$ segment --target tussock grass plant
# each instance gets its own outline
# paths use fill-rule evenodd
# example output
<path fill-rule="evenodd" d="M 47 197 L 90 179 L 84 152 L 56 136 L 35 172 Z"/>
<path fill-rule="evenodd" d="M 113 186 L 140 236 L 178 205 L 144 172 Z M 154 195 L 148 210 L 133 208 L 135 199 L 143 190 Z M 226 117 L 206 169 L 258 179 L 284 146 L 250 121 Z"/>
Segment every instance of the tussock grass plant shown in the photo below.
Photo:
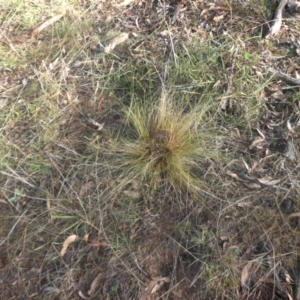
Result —
<path fill-rule="evenodd" d="M 195 191 L 199 191 L 203 186 L 203 175 L 205 172 L 205 163 L 210 159 L 216 158 L 219 154 L 216 144 L 216 131 L 209 127 L 208 115 L 211 108 L 208 99 L 201 99 L 197 104 L 193 105 L 182 99 L 176 99 L 175 95 L 169 93 L 163 92 L 158 101 L 148 101 L 145 103 L 140 102 L 136 99 L 132 100 L 130 106 L 124 109 L 127 120 L 127 125 L 124 131 L 120 133 L 116 143 L 112 143 L 111 156 L 113 160 L 113 171 L 124 185 L 134 180 L 137 180 L 145 183 L 152 188 L 158 186 L 160 182 L 171 184 L 176 191 L 186 190 Z"/>

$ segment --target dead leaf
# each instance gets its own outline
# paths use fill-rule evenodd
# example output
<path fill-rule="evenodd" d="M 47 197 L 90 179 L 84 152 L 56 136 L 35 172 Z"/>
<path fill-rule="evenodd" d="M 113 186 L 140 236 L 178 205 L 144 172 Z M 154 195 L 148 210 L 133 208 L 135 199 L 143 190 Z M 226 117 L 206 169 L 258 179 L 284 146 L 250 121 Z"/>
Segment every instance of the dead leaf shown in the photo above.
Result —
<path fill-rule="evenodd" d="M 244 288 L 248 288 L 248 283 L 250 276 L 249 272 L 250 270 L 252 265 L 252 261 L 249 261 L 244 267 L 241 274 L 241 286 Z"/>
<path fill-rule="evenodd" d="M 118 45 L 124 42 L 128 39 L 129 36 L 128 33 L 121 33 L 111 41 L 109 45 L 106 46 L 104 50 L 106 52 L 104 53 L 109 53 Z"/>
<path fill-rule="evenodd" d="M 132 2 L 136 0 L 125 0 L 121 3 L 116 5 L 118 7 L 123 7 L 128 5 Z"/>
<path fill-rule="evenodd" d="M 139 199 L 140 197 L 140 193 L 134 191 L 130 191 L 126 190 L 122 192 L 124 193 L 124 194 L 134 199 Z"/>
<path fill-rule="evenodd" d="M 256 138 L 252 143 L 249 148 L 250 149 L 254 149 L 252 148 L 260 146 L 260 148 L 262 148 L 261 144 L 266 140 L 263 138 Z"/>
<path fill-rule="evenodd" d="M 287 148 L 285 152 L 282 154 L 286 157 L 293 161 L 296 161 L 295 149 L 293 144 L 291 140 L 288 140 L 287 143 Z"/>
<path fill-rule="evenodd" d="M 81 298 L 84 299 L 90 299 L 90 298 L 84 295 L 82 291 L 79 291 L 78 293 Z"/>
<path fill-rule="evenodd" d="M 83 239 L 86 243 L 88 243 L 90 234 L 89 233 L 85 235 Z"/>
<path fill-rule="evenodd" d="M 0 203 L 7 204 L 8 204 L 6 200 L 2 199 L 0 199 Z"/>
<path fill-rule="evenodd" d="M 89 120 L 90 123 L 97 127 L 99 127 L 95 130 L 100 131 L 104 128 L 105 123 L 100 123 L 91 118 Z"/>
<path fill-rule="evenodd" d="M 260 178 L 256 178 L 250 177 L 246 175 L 242 174 L 239 175 L 230 171 L 231 170 L 226 170 L 226 174 L 238 180 L 239 181 L 246 183 L 247 186 L 251 188 L 261 188 L 261 185 L 260 187 L 259 183 L 264 185 L 267 186 L 273 186 L 277 184 L 281 181 L 280 179 L 274 180 L 273 180 L 271 176 L 267 176 Z"/>
<path fill-rule="evenodd" d="M 169 30 L 164 30 L 159 33 L 162 37 L 168 37 L 173 33 Z"/>
<path fill-rule="evenodd" d="M 266 176 L 264 177 L 256 179 L 261 183 L 268 186 L 272 186 L 277 184 L 281 181 L 280 179 L 276 180 L 272 180 L 272 177 L 270 176 Z"/>
<path fill-rule="evenodd" d="M 31 32 L 31 37 L 34 37 L 35 36 L 45 29 L 49 26 L 61 19 L 65 14 L 61 14 L 57 15 L 51 18 L 39 26 Z"/>
<path fill-rule="evenodd" d="M 64 256 L 69 245 L 74 242 L 78 240 L 79 238 L 79 236 L 78 236 L 74 234 L 74 235 L 69 236 L 64 242 L 63 245 L 61 252 L 60 251 L 60 256 L 62 257 Z"/>
<path fill-rule="evenodd" d="M 168 277 L 157 277 L 150 281 L 148 285 L 143 293 L 139 299 L 140 300 L 148 300 L 151 295 L 158 291 L 162 287 L 164 283 L 169 282 L 170 282 L 170 278 Z"/>
<path fill-rule="evenodd" d="M 300 217 L 300 212 L 296 212 L 298 213 L 293 213 L 288 216 L 288 220 L 295 217 Z"/>
<path fill-rule="evenodd" d="M 218 16 L 215 16 L 213 19 L 213 21 L 217 23 L 221 21 L 225 16 L 226 15 L 222 15 Z"/>
<path fill-rule="evenodd" d="M 165 282 L 166 281 L 158 281 L 153 288 L 151 292 L 151 294 L 153 294 L 160 290 L 163 285 Z"/>
<path fill-rule="evenodd" d="M 103 276 L 102 272 L 101 274 L 100 272 L 95 278 L 91 284 L 90 288 L 88 292 L 88 296 L 89 294 L 90 296 L 94 294 L 96 290 L 97 286 L 98 286 L 100 281 Z"/>
<path fill-rule="evenodd" d="M 239 181 L 246 182 L 241 178 L 240 178 L 237 174 L 230 171 L 231 170 L 226 170 L 226 174 L 230 176 L 235 179 L 237 179 Z"/>
<path fill-rule="evenodd" d="M 273 93 L 270 95 L 270 96 L 275 99 L 280 100 L 284 100 L 288 97 L 281 91 L 277 91 Z"/>

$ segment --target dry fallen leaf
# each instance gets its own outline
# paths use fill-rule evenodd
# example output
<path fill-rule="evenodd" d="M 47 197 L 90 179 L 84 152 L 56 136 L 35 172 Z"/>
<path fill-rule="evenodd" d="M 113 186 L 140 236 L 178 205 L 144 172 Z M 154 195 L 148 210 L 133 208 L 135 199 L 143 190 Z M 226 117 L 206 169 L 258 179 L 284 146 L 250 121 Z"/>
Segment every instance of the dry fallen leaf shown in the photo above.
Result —
<path fill-rule="evenodd" d="M 241 274 L 241 286 L 244 288 L 248 288 L 248 282 L 250 277 L 250 273 L 249 272 L 252 265 L 252 261 L 249 261 L 244 267 Z"/>
<path fill-rule="evenodd" d="M 215 16 L 213 19 L 213 21 L 217 23 L 221 21 L 225 16 L 226 15 L 222 15 L 218 16 Z"/>
<path fill-rule="evenodd" d="M 105 123 L 100 123 L 91 118 L 89 120 L 90 123 L 97 127 L 99 127 L 95 130 L 100 131 L 104 128 Z"/>
<path fill-rule="evenodd" d="M 85 235 L 83 239 L 86 243 L 88 243 L 90 235 L 89 233 Z"/>
<path fill-rule="evenodd" d="M 165 282 L 170 282 L 170 279 L 167 277 L 163 277 L 165 278 L 158 278 L 157 281 L 156 285 L 153 288 L 151 292 L 151 294 L 153 294 L 159 290 L 160 288 L 161 290 L 161 288 Z"/>
<path fill-rule="evenodd" d="M 262 146 L 261 146 L 264 141 L 265 143 L 265 139 L 263 138 L 256 138 L 252 143 L 249 148 L 250 149 L 254 149 L 252 148 L 258 147 L 262 148 Z"/>
<path fill-rule="evenodd" d="M 129 36 L 128 33 L 122 33 L 120 34 L 116 37 L 106 46 L 104 50 L 106 52 L 104 53 L 109 53 L 118 45 L 124 42 L 128 39 Z"/>
<path fill-rule="evenodd" d="M 270 97 L 271 97 L 278 100 L 285 100 L 287 97 L 287 95 L 283 94 L 283 92 L 279 90 L 280 91 L 277 91 L 271 94 Z"/>
<path fill-rule="evenodd" d="M 150 281 L 145 290 L 139 299 L 140 300 L 148 300 L 151 295 L 158 291 L 162 287 L 164 283 L 169 282 L 170 282 L 170 278 L 168 277 L 157 277 Z"/>
<path fill-rule="evenodd" d="M 79 236 L 75 235 L 76 234 L 70 236 L 64 241 L 63 246 L 60 253 L 61 257 L 63 257 L 64 256 L 69 245 L 74 242 L 78 240 L 79 238 L 80 237 Z"/>
<path fill-rule="evenodd" d="M 88 296 L 89 294 L 90 296 L 94 294 L 98 285 L 99 285 L 99 283 L 103 275 L 102 273 L 99 273 L 95 278 L 91 284 L 90 288 L 88 292 Z"/>
<path fill-rule="evenodd" d="M 226 170 L 226 174 L 232 177 L 233 178 L 237 179 L 239 181 L 246 182 L 241 178 L 237 175 L 237 174 L 230 171 L 231 170 Z"/>
<path fill-rule="evenodd" d="M 136 1 L 134 0 L 125 0 L 121 3 L 116 5 L 117 7 L 121 7 L 129 5 L 131 2 Z"/>
<path fill-rule="evenodd" d="M 78 293 L 81 298 L 84 299 L 90 299 L 90 298 L 84 295 L 82 291 L 79 291 Z"/>
<path fill-rule="evenodd" d="M 288 220 L 295 217 L 300 217 L 300 212 L 296 212 L 298 213 L 293 213 L 288 216 Z"/>
<path fill-rule="evenodd" d="M 61 14 L 57 15 L 53 17 L 46 21 L 31 32 L 31 36 L 33 37 L 35 36 L 45 29 L 49 26 L 61 19 L 65 14 Z"/>
<path fill-rule="evenodd" d="M 164 30 L 159 33 L 162 37 L 168 37 L 173 34 L 172 33 L 170 30 L 169 30 Z"/>
<path fill-rule="evenodd" d="M 293 161 L 295 161 L 296 160 L 295 149 L 292 141 L 290 140 L 288 140 L 287 144 L 287 148 L 285 152 L 282 154 L 286 157 Z"/>
<path fill-rule="evenodd" d="M 272 177 L 270 176 L 264 176 L 266 177 L 258 178 L 258 181 L 263 184 L 268 186 L 272 186 L 278 184 L 280 181 L 280 179 L 276 180 L 272 180 Z"/>

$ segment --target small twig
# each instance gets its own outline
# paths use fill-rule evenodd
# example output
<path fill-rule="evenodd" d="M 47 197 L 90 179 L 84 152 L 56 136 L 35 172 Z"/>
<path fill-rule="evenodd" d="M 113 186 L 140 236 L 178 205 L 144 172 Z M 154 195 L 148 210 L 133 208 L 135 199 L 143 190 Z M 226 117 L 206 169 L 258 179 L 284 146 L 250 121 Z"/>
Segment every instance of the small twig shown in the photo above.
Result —
<path fill-rule="evenodd" d="M 300 86 L 300 80 L 290 76 L 280 71 L 275 70 L 274 68 L 268 67 L 261 65 L 259 65 L 259 67 L 275 75 L 286 82 L 290 84 L 292 84 L 296 86 Z"/>
<path fill-rule="evenodd" d="M 275 12 L 273 23 L 273 24 L 270 29 L 268 34 L 264 37 L 266 38 L 270 36 L 275 36 L 279 31 L 281 27 L 282 22 L 282 18 L 283 10 L 286 5 L 288 1 L 289 0 L 281 0 Z"/>

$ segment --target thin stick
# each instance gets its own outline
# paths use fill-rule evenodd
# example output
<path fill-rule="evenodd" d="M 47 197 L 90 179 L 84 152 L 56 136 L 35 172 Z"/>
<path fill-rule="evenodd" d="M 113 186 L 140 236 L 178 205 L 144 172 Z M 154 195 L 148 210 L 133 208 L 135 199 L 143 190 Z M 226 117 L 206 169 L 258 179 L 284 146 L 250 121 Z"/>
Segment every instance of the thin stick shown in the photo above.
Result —
<path fill-rule="evenodd" d="M 281 27 L 282 22 L 282 18 L 283 10 L 286 5 L 288 1 L 289 0 L 281 0 L 275 12 L 273 23 L 273 24 L 270 29 L 268 34 L 267 34 L 265 38 L 266 38 L 270 36 L 275 36 L 279 31 Z"/>
<path fill-rule="evenodd" d="M 270 67 L 266 67 L 262 65 L 260 65 L 258 66 L 269 72 L 275 75 L 286 82 L 290 84 L 292 84 L 296 86 L 300 86 L 300 80 L 290 76 L 280 71 L 275 70 L 275 69 Z"/>

